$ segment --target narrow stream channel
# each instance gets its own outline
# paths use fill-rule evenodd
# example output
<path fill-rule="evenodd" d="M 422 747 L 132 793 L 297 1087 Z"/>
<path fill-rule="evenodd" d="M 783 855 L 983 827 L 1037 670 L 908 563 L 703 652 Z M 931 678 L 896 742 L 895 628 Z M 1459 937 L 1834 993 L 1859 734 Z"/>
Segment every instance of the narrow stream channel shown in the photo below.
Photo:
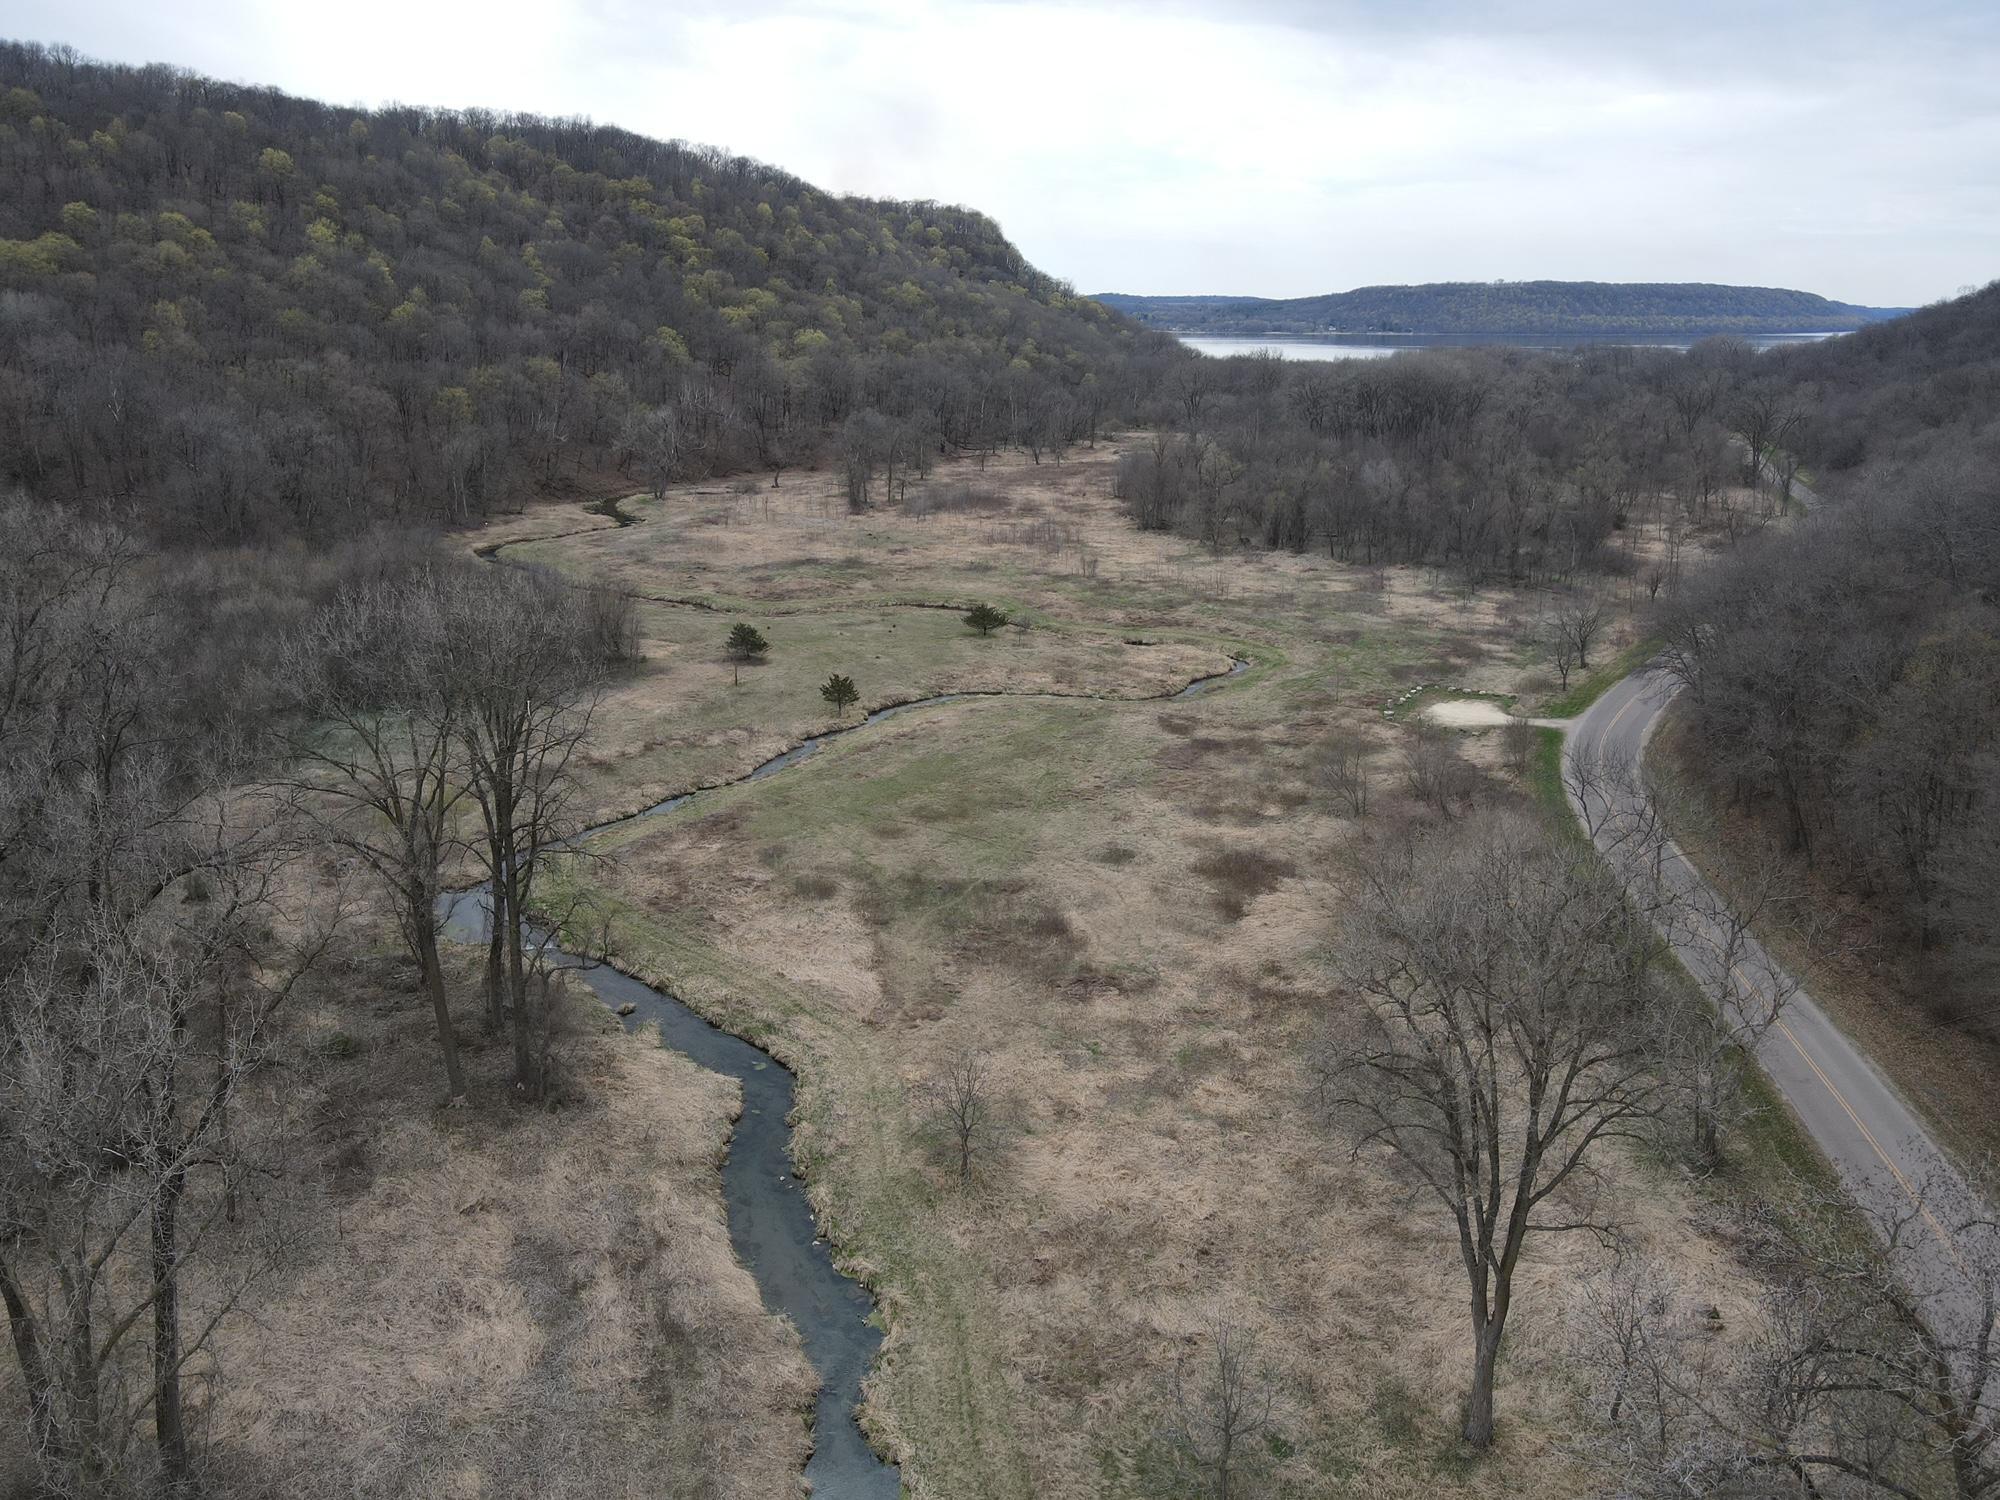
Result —
<path fill-rule="evenodd" d="M 790 1071 L 758 1047 L 710 1024 L 681 1001 L 609 966 L 587 962 L 549 948 L 550 960 L 586 985 L 615 1013 L 624 1004 L 636 1007 L 623 1021 L 628 1030 L 649 1022 L 657 1025 L 662 1042 L 705 1068 L 738 1080 L 743 1102 L 722 1168 L 723 1193 L 733 1253 L 754 1276 L 766 1307 L 791 1319 L 821 1383 L 814 1419 L 814 1451 L 804 1471 L 816 1500 L 896 1500 L 901 1491 L 899 1471 L 873 1453 L 854 1418 L 864 1379 L 883 1338 L 870 1320 L 874 1302 L 863 1287 L 836 1270 L 830 1248 L 818 1234 L 789 1150 L 796 1080 Z M 450 896 L 443 934 L 452 941 L 484 945 L 492 913 L 483 887 Z M 530 940 L 539 946 L 546 938 L 531 929 Z"/>
<path fill-rule="evenodd" d="M 739 784 L 761 780 L 804 761 L 830 741 L 854 733 L 888 719 L 927 708 L 987 697 L 1059 698 L 1085 695 L 1018 693 L 994 690 L 948 693 L 895 704 L 875 710 L 856 723 L 808 737 L 795 746 L 764 761 L 744 775 L 717 785 L 677 794 L 635 812 L 588 827 L 572 837 L 571 843 L 581 842 L 628 823 L 672 812 L 698 797 Z M 1227 670 L 1195 679 L 1176 692 L 1149 698 L 1099 700 L 1113 702 L 1157 701 L 1161 698 L 1183 699 L 1199 695 L 1219 683 L 1237 676 L 1249 668 L 1249 661 L 1235 657 Z"/>
<path fill-rule="evenodd" d="M 743 1103 L 721 1171 L 732 1249 L 756 1280 L 766 1307 L 789 1317 L 821 1382 L 815 1413 L 813 1454 L 804 1471 L 816 1500 L 897 1500 L 901 1493 L 900 1470 L 872 1452 L 855 1419 L 863 1380 L 883 1340 L 868 1291 L 836 1270 L 829 1245 L 819 1236 L 790 1152 L 796 1076 L 766 1051 L 707 1022 L 682 1001 L 604 963 L 581 959 L 555 948 L 549 936 L 529 928 L 530 942 L 595 992 L 614 1012 L 627 1003 L 635 1008 L 624 1025 L 656 1024 L 663 1043 L 710 1070 L 739 1080 Z M 1076 695 L 969 692 L 938 695 L 878 709 L 855 723 L 814 735 L 729 782 L 673 796 L 633 813 L 586 828 L 568 840 L 574 844 L 637 820 L 669 813 L 714 790 L 768 777 L 806 759 L 832 740 L 915 710 L 982 697 L 1055 697 Z M 485 886 L 441 897 L 442 935 L 451 941 L 484 946 L 490 930 L 491 909 Z M 1234 657 L 1228 670 L 1197 679 L 1163 698 L 1190 698 L 1247 670 L 1250 662 Z"/>

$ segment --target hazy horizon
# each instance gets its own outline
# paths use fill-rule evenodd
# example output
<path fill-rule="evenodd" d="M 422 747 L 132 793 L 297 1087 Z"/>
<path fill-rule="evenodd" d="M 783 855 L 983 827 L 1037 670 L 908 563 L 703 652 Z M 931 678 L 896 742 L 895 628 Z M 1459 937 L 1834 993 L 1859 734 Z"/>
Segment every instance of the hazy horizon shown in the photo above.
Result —
<path fill-rule="evenodd" d="M 2000 274 L 2000 96 L 2000 12 L 1978 4 L 1769 6 L 1752 15 L 1706 0 L 1668 15 L 1609 13 L 1574 0 L 1488 5 L 1436 0 L 1413 6 L 1290 3 L 1055 6 L 999 3 L 696 3 L 659 11 L 627 0 L 500 0 L 484 5 L 359 0 L 334 12 L 215 0 L 166 11 L 134 0 L 16 0 L 6 31 L 109 61 L 171 65 L 340 103 L 403 103 L 581 115 L 649 135 L 709 143 L 762 160 L 834 192 L 962 203 L 992 215 L 1037 265 L 1086 291 L 1297 298 L 1369 285 L 1502 280 L 1688 281 L 1798 288 L 1864 306 L 1920 306 Z"/>
<path fill-rule="evenodd" d="M 1223 298 L 1249 300 L 1291 301 L 1330 295 L 1339 295 L 1382 287 L 1418 285 L 1530 285 L 1542 282 L 1570 284 L 1633 285 L 1661 284 L 1682 285 L 1751 285 L 1746 283 L 1719 283 L 1687 278 L 1662 278 L 1652 283 L 1594 277 L 1510 277 L 1498 278 L 1442 277 L 1426 283 L 1392 282 L 1326 287 L 1317 292 L 1283 297 L 1273 297 L 1263 293 L 1222 290 L 1141 293 L 1115 286 L 1077 288 L 1087 296 L 1112 295 L 1150 297 L 1156 299 L 1196 299 Z M 1854 304 L 1843 298 L 1827 296 L 1827 300 L 1865 306 L 1913 308 L 1924 304 Z M 1801 291 L 1826 296 L 1811 287 L 1786 287 L 1771 284 L 1771 289 Z"/>

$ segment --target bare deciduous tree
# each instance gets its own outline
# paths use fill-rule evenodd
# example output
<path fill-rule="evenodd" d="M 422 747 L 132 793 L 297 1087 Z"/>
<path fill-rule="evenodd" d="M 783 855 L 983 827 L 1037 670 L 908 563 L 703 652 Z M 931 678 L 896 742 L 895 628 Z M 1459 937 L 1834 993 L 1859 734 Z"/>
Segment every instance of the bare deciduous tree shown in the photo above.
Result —
<path fill-rule="evenodd" d="M 1492 1440 L 1494 1383 L 1520 1259 L 1533 1233 L 1604 1227 L 1588 1203 L 1574 1201 L 1586 1183 L 1590 1153 L 1607 1140 L 1636 1133 L 1657 1107 L 1659 1086 L 1651 1069 L 1640 999 L 1653 953 L 1653 936 L 1590 851 L 1565 846 L 1525 817 L 1486 814 L 1360 872 L 1338 951 L 1348 993 L 1333 1011 L 1311 1059 L 1319 1105 L 1357 1154 L 1380 1146 L 1448 1211 L 1457 1228 L 1472 1313 L 1473 1361 L 1461 1432 L 1466 1443 L 1483 1448 Z"/>
<path fill-rule="evenodd" d="M 14 547 L 0 548 L 0 596 L 9 599 L 5 696 L 0 702 L 0 807 L 7 822 L 0 861 L 0 1293 L 28 1400 L 34 1454 L 50 1493 L 108 1495 L 139 1484 L 184 1493 L 192 1480 L 192 1441 L 182 1379 L 259 1266 L 238 1258 L 233 1272 L 196 1276 L 217 1225 L 242 1210 L 244 1174 L 256 1148 L 230 1132 L 230 1101 L 264 1058 L 271 1018 L 324 941 L 309 922 L 279 920 L 272 897 L 288 831 L 268 806 L 228 790 L 238 779 L 228 736 L 189 717 L 185 665 L 153 582 L 119 534 L 50 515 L 0 517 Z M 307 935 L 288 957 L 271 928 Z M 135 1442 L 146 1420 L 154 1429 L 150 1454 Z"/>
<path fill-rule="evenodd" d="M 1216 1321 L 1194 1350 L 1182 1352 L 1175 1365 L 1162 1435 L 1173 1458 L 1197 1480 L 1203 1493 L 1217 1500 L 1240 1496 L 1269 1451 L 1258 1452 L 1257 1440 L 1273 1433 L 1278 1407 L 1278 1387 L 1258 1357 L 1256 1342 L 1247 1329 L 1225 1318 Z"/>
<path fill-rule="evenodd" d="M 405 582 L 348 591 L 313 616 L 285 652 L 286 675 L 296 686 L 301 721 L 287 746 L 304 775 L 294 786 L 300 804 L 341 847 L 358 858 L 387 892 L 399 931 L 421 974 L 432 1008 L 450 1095 L 466 1092 L 438 949 L 441 872 L 458 839 L 455 814 L 466 795 L 459 699 L 449 679 L 444 587 L 435 575 L 422 573 Z"/>
<path fill-rule="evenodd" d="M 1565 598 L 1556 605 L 1544 623 L 1542 635 L 1544 648 L 1563 688 L 1567 689 L 1572 674 L 1578 670 L 1589 671 L 1589 653 L 1608 626 L 1608 612 L 1603 600 L 1592 594 L 1575 594 Z"/>
<path fill-rule="evenodd" d="M 1711 820 L 1707 809 L 1675 782 L 1644 774 L 1627 759 L 1572 756 L 1563 765 L 1563 784 L 1589 835 L 1624 887 L 1628 899 L 1673 946 L 1692 984 L 1661 976 L 1649 999 L 1658 1062 L 1670 1087 L 1659 1119 L 1677 1135 L 1676 1148 L 1705 1170 L 1721 1163 L 1725 1138 L 1752 1108 L 1744 1080 L 1757 1048 L 1801 987 L 1795 972 L 1773 959 L 1753 934 L 1758 923 L 1803 915 L 1791 862 L 1772 849 L 1744 851 L 1735 862 L 1728 893 L 1719 892 L 1685 863 L 1672 837 L 1671 827 L 1702 828 Z M 1810 954 L 1825 951 L 1821 922 L 1791 926 Z"/>
<path fill-rule="evenodd" d="M 683 455 L 684 439 L 680 414 L 673 405 L 632 411 L 624 426 L 621 445 L 627 460 L 638 467 L 653 498 L 662 498 L 677 476 Z"/>
<path fill-rule="evenodd" d="M 1774 1276 L 1747 1338 L 1728 1348 L 1703 1336 L 1704 1312 L 1680 1290 L 1656 1280 L 1649 1297 L 1610 1284 L 1585 1316 L 1596 1324 L 1576 1346 L 1597 1386 L 1618 1396 L 1599 1412 L 1600 1436 L 1629 1467 L 1628 1489 L 1640 1494 L 1733 1493 L 1727 1482 L 1742 1482 L 1747 1493 L 1793 1496 L 1869 1495 L 1919 1500 L 1938 1495 L 1983 1500 L 2000 1493 L 2000 1234 L 1955 1183 L 1865 1209 L 1869 1232 L 1855 1233 L 1852 1203 L 1826 1201 L 1802 1185 L 1793 1208 L 1761 1211 L 1749 1228 Z"/>
<path fill-rule="evenodd" d="M 1313 762 L 1314 778 L 1350 816 L 1360 818 L 1367 812 L 1371 787 L 1367 764 L 1372 747 L 1366 739 L 1356 735 L 1338 735 L 1329 738 L 1321 747 Z"/>
<path fill-rule="evenodd" d="M 1476 775 L 1472 767 L 1455 750 L 1446 731 L 1432 724 L 1420 723 L 1413 731 L 1403 751 L 1405 782 L 1411 795 L 1448 821 L 1456 817 L 1472 797 L 1476 784 Z"/>
<path fill-rule="evenodd" d="M 530 1098 L 541 1096 L 541 1027 L 533 1003 L 524 932 L 537 880 L 569 831 L 566 808 L 575 787 L 573 759 L 595 712 L 602 666 L 589 656 L 573 593 L 524 574 L 508 574 L 497 580 L 483 576 L 456 579 L 446 601 L 449 685 L 459 707 L 456 717 L 468 784 L 481 816 L 492 912 L 487 981 L 489 1016 L 507 1010 L 515 1055 L 515 1087 Z"/>
<path fill-rule="evenodd" d="M 1803 417 L 1796 392 L 1775 380 L 1760 380 L 1747 385 L 1739 392 L 1729 414 L 1730 423 L 1745 445 L 1744 485 L 1754 488 L 1759 484 L 1770 450 L 1786 441 Z"/>
<path fill-rule="evenodd" d="M 1699 987 L 1664 985 L 1658 991 L 1656 1048 L 1664 1071 L 1674 1086 L 1668 1116 L 1681 1122 L 1684 1148 L 1695 1165 L 1707 1168 L 1721 1163 L 1725 1137 L 1750 1114 L 1745 1076 L 1765 1035 L 1775 1027 L 1802 986 L 1792 970 L 1774 961 L 1752 934 L 1755 923 L 1776 919 L 1780 907 L 1793 899 L 1788 866 L 1774 855 L 1761 859 L 1725 897 L 1703 882 L 1688 883 L 1660 905 L 1664 926 Z"/>
<path fill-rule="evenodd" d="M 1676 1496 L 1728 1493 L 1730 1485 L 1746 1477 L 1750 1468 L 1740 1446 L 1729 1441 L 1703 1415 L 1700 1398 L 1731 1377 L 1730 1354 L 1718 1338 L 1718 1321 L 1688 1296 L 1668 1267 L 1651 1259 L 1623 1255 L 1609 1270 L 1587 1283 L 1572 1311 L 1567 1356 L 1588 1391 L 1584 1445 L 1607 1470 L 1620 1476 L 1618 1494 L 1667 1500 Z"/>
<path fill-rule="evenodd" d="M 952 1054 L 937 1074 L 925 1083 L 923 1092 L 929 1114 L 948 1144 L 960 1184 L 970 1183 L 978 1153 L 990 1142 L 995 1129 L 989 1085 L 990 1069 L 984 1054 L 969 1048 Z"/>

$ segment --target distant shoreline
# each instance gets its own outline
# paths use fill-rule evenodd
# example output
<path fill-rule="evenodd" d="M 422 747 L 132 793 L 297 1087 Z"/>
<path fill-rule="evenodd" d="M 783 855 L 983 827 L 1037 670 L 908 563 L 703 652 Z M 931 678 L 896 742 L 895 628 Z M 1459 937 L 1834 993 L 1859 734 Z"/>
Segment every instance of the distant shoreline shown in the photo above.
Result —
<path fill-rule="evenodd" d="M 1814 339 L 1841 336 L 1856 331 L 1859 326 L 1818 329 L 1779 328 L 1739 329 L 1638 328 L 1610 330 L 1512 329 L 1468 330 L 1331 330 L 1311 332 L 1293 330 L 1241 331 L 1195 326 L 1148 324 L 1150 328 L 1179 337 L 1234 341 L 1321 342 L 1349 339 L 1457 340 L 1567 339 L 1584 340 L 1654 337 L 1684 340 L 1717 337 L 1748 337 Z"/>
<path fill-rule="evenodd" d="M 1660 339 L 1691 340 L 1715 335 L 1748 337 L 1848 332 L 1907 313 L 1908 309 L 1867 307 L 1793 289 L 1693 283 L 1459 282 L 1367 287 L 1320 296 L 1284 299 L 1218 295 L 1175 296 L 1099 293 L 1096 300 L 1146 326 L 1186 336 L 1312 339 L 1419 340 L 1429 338 L 1520 340 Z"/>
<path fill-rule="evenodd" d="M 1714 334 L 1670 329 L 1572 333 L 1541 331 L 1526 333 L 1469 333 L 1304 335 L 1292 333 L 1251 335 L 1194 330 L 1167 330 L 1184 348 L 1218 359 L 1268 354 L 1286 360 L 1329 361 L 1385 358 L 1399 354 L 1448 349 L 1510 349 L 1549 352 L 1583 349 L 1636 348 L 1684 351 Z M 1804 345 L 1846 336 L 1851 330 L 1787 330 L 1727 333 L 1760 351 L 1774 347 Z"/>

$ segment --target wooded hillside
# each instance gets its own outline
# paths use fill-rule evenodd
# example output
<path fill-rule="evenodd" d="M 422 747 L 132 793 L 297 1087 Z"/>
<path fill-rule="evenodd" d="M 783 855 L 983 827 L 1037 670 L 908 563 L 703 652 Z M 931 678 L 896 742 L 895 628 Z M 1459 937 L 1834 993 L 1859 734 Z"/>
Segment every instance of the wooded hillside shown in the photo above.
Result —
<path fill-rule="evenodd" d="M 1804 456 L 1827 503 L 1795 529 L 1770 534 L 1717 560 L 1662 616 L 1672 670 L 1684 681 L 1699 755 L 1723 797 L 1766 814 L 1774 836 L 1873 921 L 1868 940 L 1892 982 L 1948 1018 L 2000 1038 L 2000 935 L 1992 895 L 2000 854 L 2000 405 L 2000 282 L 1977 293 L 1823 346 L 1762 356 L 1772 376 L 1758 404 L 1776 446 Z"/>
<path fill-rule="evenodd" d="M 211 541 L 348 531 L 365 519 L 457 520 L 616 463 L 665 479 L 802 461 L 847 423 L 866 446 L 969 446 L 1017 440 L 1026 428 L 1087 429 L 1117 400 L 1115 370 L 1161 341 L 1030 267 L 991 219 L 963 208 L 835 197 L 756 161 L 589 123 L 492 112 L 339 108 L 165 68 L 84 63 L 66 51 L 0 44 L 0 485 L 134 504 L 159 529 Z"/>

